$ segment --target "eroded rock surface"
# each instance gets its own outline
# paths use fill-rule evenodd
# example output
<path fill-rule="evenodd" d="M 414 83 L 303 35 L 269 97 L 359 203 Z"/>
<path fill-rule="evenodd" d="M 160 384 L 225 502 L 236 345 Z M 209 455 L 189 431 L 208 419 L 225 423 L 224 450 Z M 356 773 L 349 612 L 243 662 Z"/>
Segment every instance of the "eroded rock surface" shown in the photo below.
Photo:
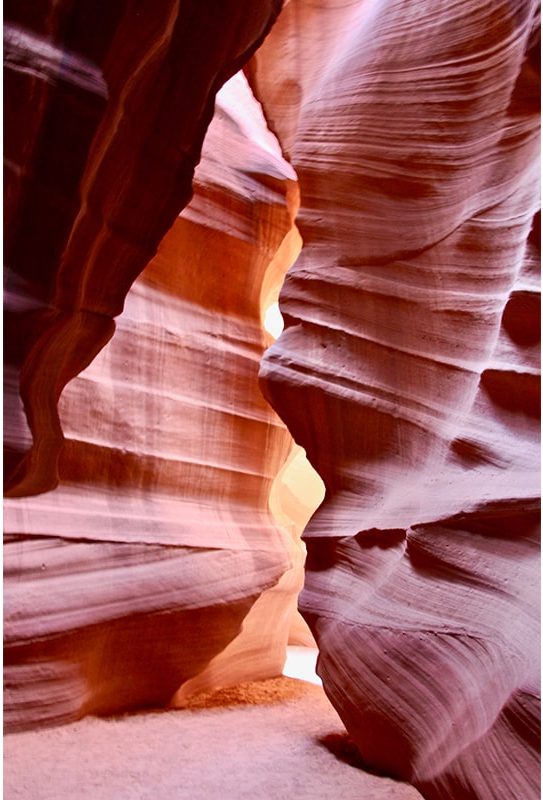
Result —
<path fill-rule="evenodd" d="M 259 392 L 258 369 L 263 350 L 272 340 L 262 327 L 263 313 L 293 258 L 293 223 L 298 197 L 295 174 L 283 157 L 242 74 L 237 75 L 221 90 L 195 179 L 193 200 L 168 233 L 145 272 L 128 293 L 114 338 L 64 391 L 57 407 L 65 441 L 59 460 L 59 484 L 55 490 L 5 501 L 6 628 L 6 723 L 9 730 L 69 720 L 83 715 L 181 703 L 195 691 L 281 674 L 290 629 L 296 619 L 296 597 L 301 587 L 305 550 L 298 537 L 311 511 L 281 484 L 293 439 Z"/>
<path fill-rule="evenodd" d="M 54 488 L 58 482 L 58 460 L 63 442 L 56 406 L 64 385 L 87 366 L 114 333 L 112 318 L 120 314 L 129 288 L 153 256 L 161 240 L 191 196 L 191 182 L 218 89 L 245 62 L 272 24 L 282 4 L 277 0 L 257 3 L 229 0 L 219 8 L 208 0 L 181 4 L 175 0 L 111 3 L 99 11 L 92 0 L 73 3 L 48 0 L 26 5 L 15 0 L 5 5 L 6 125 L 6 261 L 9 269 L 6 285 L 6 346 L 8 423 L 6 427 L 5 481 L 9 496 L 26 496 Z"/>
<path fill-rule="evenodd" d="M 308 567 L 302 607 L 318 642 L 323 685 L 369 765 L 415 784 L 428 800 L 530 800 L 538 796 L 539 677 L 538 604 L 539 414 L 539 288 L 537 4 L 531 0 L 442 2 L 290 0 L 246 72 L 290 168 L 240 75 L 222 95 L 197 177 L 195 198 L 181 217 L 216 91 L 266 36 L 280 4 L 231 2 L 217 6 L 146 3 L 111 7 L 98 20 L 93 3 L 43 4 L 43 14 L 23 4 L 7 4 L 7 47 L 8 136 L 7 353 L 6 655 L 8 726 L 21 727 L 136 706 L 184 702 L 195 691 L 277 672 L 293 615 L 303 553 L 291 534 L 311 508 L 290 491 L 286 472 L 297 468 L 289 437 L 256 391 L 257 364 L 267 343 L 260 323 L 303 239 L 303 249 L 280 295 L 286 330 L 266 356 L 261 372 L 263 390 L 325 481 L 327 498 L 306 529 Z"/>
<path fill-rule="evenodd" d="M 301 604 L 320 648 L 319 671 L 328 695 L 371 766 L 415 783 L 428 798 L 534 798 L 539 796 L 539 649 L 538 632 L 539 386 L 537 240 L 539 126 L 537 56 L 538 10 L 533 2 L 410 3 L 395 1 L 341 3 L 292 0 L 251 63 L 251 84 L 300 179 L 301 204 L 297 222 L 305 247 L 286 279 L 280 299 L 286 330 L 267 354 L 261 372 L 265 392 L 326 483 L 326 499 L 305 530 L 309 564 Z"/>

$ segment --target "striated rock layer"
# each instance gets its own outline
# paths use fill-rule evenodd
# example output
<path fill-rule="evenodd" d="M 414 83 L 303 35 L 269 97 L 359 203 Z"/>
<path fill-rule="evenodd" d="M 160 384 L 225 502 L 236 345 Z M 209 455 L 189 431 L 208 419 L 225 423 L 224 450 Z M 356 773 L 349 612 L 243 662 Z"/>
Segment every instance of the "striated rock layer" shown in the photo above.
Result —
<path fill-rule="evenodd" d="M 296 621 L 296 597 L 301 587 L 305 550 L 298 537 L 314 506 L 298 496 L 289 474 L 302 451 L 292 451 L 292 438 L 257 389 L 259 361 L 271 338 L 261 327 L 264 314 L 299 246 L 293 220 L 299 199 L 294 171 L 284 160 L 243 75 L 237 74 L 221 90 L 195 179 L 193 199 L 163 240 L 157 254 L 129 292 L 113 338 L 88 367 L 65 388 L 57 408 L 65 442 L 59 458 L 59 485 L 53 490 L 5 501 L 5 719 L 8 730 L 68 721 L 89 713 L 107 713 L 138 707 L 182 704 L 193 692 L 281 674 L 289 632 Z M 151 186 L 141 202 L 161 201 Z M 44 402 L 48 387 L 36 386 L 38 402 Z M 50 453 L 44 463 L 54 472 Z M 49 369 L 48 353 L 43 353 L 44 367 Z M 112 268 L 103 280 L 115 280 Z"/>
<path fill-rule="evenodd" d="M 292 620 L 304 553 L 291 534 L 312 509 L 291 488 L 301 455 L 255 389 L 258 364 L 267 339 L 260 325 L 303 238 L 304 247 L 281 292 L 285 331 L 263 360 L 263 390 L 325 481 L 326 499 L 307 527 L 308 566 L 302 607 L 318 642 L 324 687 L 370 766 L 414 783 L 428 799 L 530 800 L 538 795 L 539 677 L 538 602 L 539 263 L 537 5 L 532 0 L 413 3 L 402 0 L 290 0 L 246 72 L 292 167 L 285 163 L 241 75 L 222 92 L 197 178 L 194 200 L 182 216 L 216 92 L 262 42 L 279 10 L 278 2 L 176 3 L 113 4 L 97 18 L 95 3 L 7 3 L 7 114 L 6 463 L 6 723 L 13 729 L 144 705 L 184 704 L 191 692 L 278 672 Z"/>
<path fill-rule="evenodd" d="M 538 207 L 539 141 L 537 52 L 538 14 L 535 2 L 408 3 L 401 0 L 344 3 L 291 0 L 249 67 L 251 85 L 300 180 L 301 204 L 297 222 L 305 247 L 286 279 L 279 299 L 286 329 L 266 355 L 260 372 L 265 393 L 326 483 L 326 499 L 305 530 L 309 558 L 301 606 L 320 647 L 319 670 L 326 691 L 370 766 L 414 783 L 427 798 L 531 799 L 539 796 L 539 544 L 539 366 Z"/>
<path fill-rule="evenodd" d="M 85 368 L 114 333 L 112 318 L 120 314 L 130 286 L 156 252 L 159 243 L 191 196 L 191 181 L 219 87 L 240 68 L 266 34 L 281 6 L 280 0 L 268 0 L 257 4 L 244 0 L 226 0 L 219 9 L 210 0 L 182 2 L 174 0 L 110 3 L 98 12 L 94 0 L 81 0 L 77 3 L 42 0 L 29 4 L 12 0 L 5 4 L 6 128 L 6 262 L 8 266 L 5 321 L 7 396 L 5 483 L 9 496 L 28 496 L 56 487 L 62 432 L 55 406 L 66 383 Z"/>

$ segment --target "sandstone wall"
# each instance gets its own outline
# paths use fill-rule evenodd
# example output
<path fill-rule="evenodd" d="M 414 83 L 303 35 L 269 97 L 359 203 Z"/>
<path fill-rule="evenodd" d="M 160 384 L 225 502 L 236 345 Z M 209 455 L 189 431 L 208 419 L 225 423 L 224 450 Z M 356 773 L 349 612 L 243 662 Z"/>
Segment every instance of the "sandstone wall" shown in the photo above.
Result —
<path fill-rule="evenodd" d="M 539 366 L 538 205 L 539 141 L 538 10 L 534 2 L 409 3 L 398 0 L 344 3 L 292 0 L 250 64 L 251 84 L 300 181 L 301 203 L 297 223 L 305 245 L 280 294 L 285 331 L 266 355 L 260 373 L 266 394 L 326 483 L 326 499 L 305 530 L 309 564 L 300 604 L 320 646 L 319 671 L 327 692 L 370 766 L 415 783 L 428 798 L 533 798 L 538 796 L 539 656 L 538 623 L 539 579 Z"/>
<path fill-rule="evenodd" d="M 23 3 L 13 0 L 5 5 L 6 125 L 6 310 L 6 369 L 9 418 L 6 427 L 5 483 L 9 496 L 24 496 L 52 489 L 58 482 L 57 463 L 63 440 L 55 406 L 66 383 L 86 367 L 114 333 L 112 318 L 120 314 L 130 286 L 156 252 L 157 246 L 191 196 L 192 175 L 213 110 L 214 96 L 222 84 L 239 69 L 267 32 L 280 8 L 278 0 L 255 3 L 232 0 L 221 4 L 220 13 L 209 0 L 179 4 L 178 0 L 108 3 L 98 11 L 94 0 Z"/>
<path fill-rule="evenodd" d="M 258 363 L 271 338 L 262 328 L 262 318 L 300 244 L 293 222 L 299 200 L 295 173 L 284 159 L 241 73 L 221 90 L 195 179 L 193 199 L 165 237 L 142 277 L 129 286 L 149 259 L 176 210 L 190 198 L 192 172 L 213 106 L 216 84 L 258 40 L 278 9 L 273 4 L 250 13 L 238 3 L 233 16 L 206 22 L 205 9 L 180 12 L 174 3 L 164 19 L 149 7 L 138 20 L 127 6 L 101 65 L 103 101 L 95 135 L 82 111 L 89 87 L 79 85 L 91 32 L 78 27 L 90 21 L 82 6 L 58 20 L 60 44 L 53 46 L 54 26 L 42 32 L 23 30 L 24 19 L 8 25 L 8 76 L 18 90 L 42 92 L 42 113 L 57 120 L 58 141 L 40 117 L 19 141 L 12 129 L 8 147 L 27 146 L 12 165 L 16 195 L 8 197 L 13 245 L 7 283 L 8 379 L 6 432 L 9 499 L 5 500 L 5 719 L 8 730 L 68 721 L 87 713 L 109 713 L 147 705 L 180 704 L 195 691 L 280 674 L 302 580 L 304 553 L 298 534 L 314 507 L 296 495 L 283 466 L 293 447 L 291 436 L 258 391 Z M 67 172 L 73 184 L 73 204 L 60 231 L 55 204 Z M 213 51 L 198 72 L 199 35 Z M 112 317 L 118 313 L 114 338 L 96 355 L 105 342 L 95 331 L 113 331 Z M 74 29 L 83 39 L 81 51 L 66 54 Z M 106 19 L 94 33 L 106 50 Z M 80 147 L 80 162 L 64 163 Z M 62 92 L 78 100 L 73 110 Z M 50 170 L 43 186 L 40 168 Z M 290 497 L 287 515 L 278 513 Z"/>
<path fill-rule="evenodd" d="M 304 531 L 309 556 L 301 606 L 320 647 L 319 670 L 326 690 L 370 767 L 413 782 L 428 799 L 531 800 L 539 793 L 539 423 L 538 6 L 530 0 L 440 2 L 291 0 L 245 70 L 265 119 L 240 75 L 222 94 L 197 177 L 194 199 L 181 218 L 216 90 L 259 45 L 279 10 L 277 3 L 226 3 L 215 16 L 202 4 L 182 8 L 165 0 L 163 16 L 154 4 L 112 6 L 98 25 L 91 3 L 43 5 L 42 13 L 8 5 L 8 212 L 7 353 L 6 654 L 8 725 L 20 727 L 146 704 L 182 704 L 193 691 L 279 670 L 304 556 L 292 533 L 311 516 L 311 504 L 292 488 L 300 454 L 255 389 L 265 338 L 260 322 L 303 241 L 280 295 L 286 330 L 265 356 L 260 372 L 263 391 L 325 482 L 327 497 Z"/>

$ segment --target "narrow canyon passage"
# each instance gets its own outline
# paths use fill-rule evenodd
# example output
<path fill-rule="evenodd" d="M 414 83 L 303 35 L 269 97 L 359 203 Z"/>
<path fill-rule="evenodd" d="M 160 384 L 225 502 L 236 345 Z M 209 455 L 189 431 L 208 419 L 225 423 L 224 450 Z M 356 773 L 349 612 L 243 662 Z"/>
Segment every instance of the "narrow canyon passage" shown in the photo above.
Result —
<path fill-rule="evenodd" d="M 540 64 L 540 8 L 537 0 L 351 0 L 223 0 L 122 0 L 97 13 L 95 0 L 40 0 L 38 4 L 6 3 L 6 156 L 4 616 L 4 711 L 8 792 L 25 800 L 78 795 L 97 798 L 395 798 L 405 800 L 538 800 L 540 785 Z M 318 647 L 318 680 L 300 681 L 296 658 L 313 658 Z"/>

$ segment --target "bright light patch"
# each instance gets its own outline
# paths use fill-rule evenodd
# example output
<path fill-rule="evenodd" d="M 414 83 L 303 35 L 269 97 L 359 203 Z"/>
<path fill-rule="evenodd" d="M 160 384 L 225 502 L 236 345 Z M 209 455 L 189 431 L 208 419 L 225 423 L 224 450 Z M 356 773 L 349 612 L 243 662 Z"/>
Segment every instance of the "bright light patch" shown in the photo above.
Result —
<path fill-rule="evenodd" d="M 287 649 L 287 656 L 283 672 L 283 676 L 299 679 L 322 687 L 322 682 L 315 670 L 318 653 L 317 648 L 301 646 L 289 646 Z"/>
<path fill-rule="evenodd" d="M 263 325 L 266 331 L 272 335 L 274 339 L 277 339 L 283 330 L 284 324 L 282 316 L 280 312 L 278 301 L 269 306 L 265 313 Z"/>

